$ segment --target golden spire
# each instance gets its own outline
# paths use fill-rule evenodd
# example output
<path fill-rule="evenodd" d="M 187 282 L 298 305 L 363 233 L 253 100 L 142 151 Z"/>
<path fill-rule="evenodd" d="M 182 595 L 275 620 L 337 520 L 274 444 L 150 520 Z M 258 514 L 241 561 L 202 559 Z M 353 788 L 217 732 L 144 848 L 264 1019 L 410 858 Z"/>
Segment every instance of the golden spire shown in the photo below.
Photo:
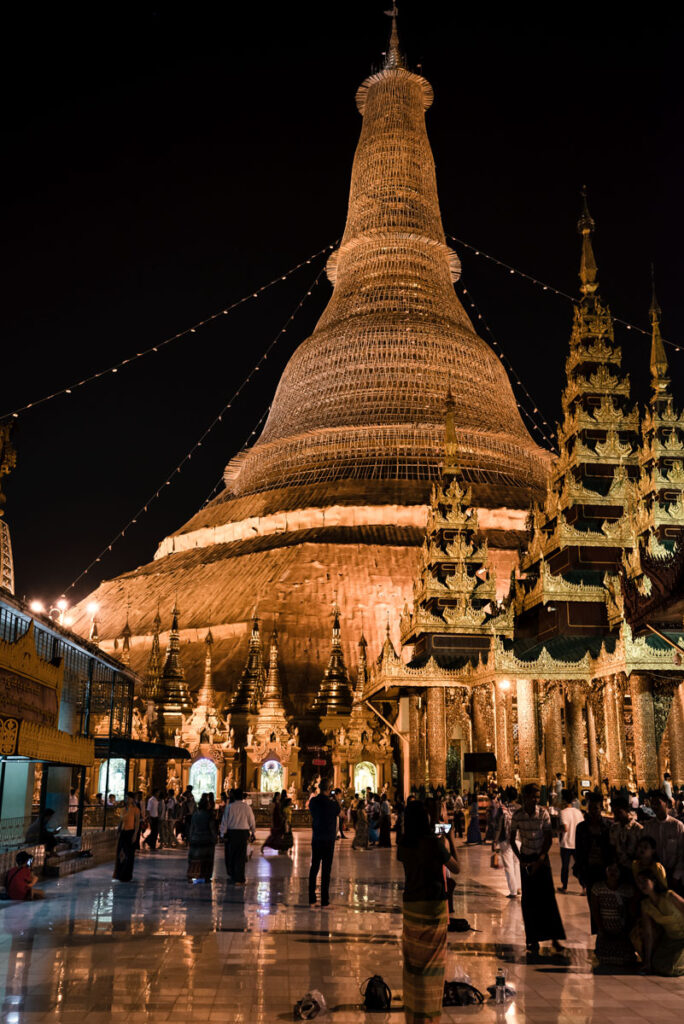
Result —
<path fill-rule="evenodd" d="M 256 607 L 255 606 L 252 622 L 252 628 L 248 646 L 247 659 L 240 679 L 231 699 L 229 707 L 231 712 L 256 713 L 263 689 L 266 675 L 263 662 L 263 650 Z"/>
<path fill-rule="evenodd" d="M 400 49 L 397 24 L 398 9 L 395 2 L 390 10 L 384 12 L 392 19 L 392 25 L 389 44 L 384 63 L 384 69 L 405 68 L 405 61 Z"/>
<path fill-rule="evenodd" d="M 593 250 L 591 237 L 595 227 L 594 221 L 590 214 L 588 207 L 586 186 L 582 187 L 582 213 L 578 223 L 578 231 L 582 237 L 582 248 L 580 269 L 581 293 L 585 299 L 593 296 L 598 291 L 597 266 Z"/>
<path fill-rule="evenodd" d="M 652 296 L 650 310 L 650 317 L 652 329 L 651 354 L 650 358 L 651 384 L 655 396 L 664 391 L 669 383 L 669 366 L 660 329 L 661 310 L 658 303 L 655 290 L 654 269 L 652 265 Z"/>
<path fill-rule="evenodd" d="M 132 632 L 129 623 L 129 611 L 127 607 L 127 613 L 124 627 L 122 631 L 122 651 L 120 661 L 127 666 L 130 664 L 130 643 Z"/>
<path fill-rule="evenodd" d="M 211 629 L 209 629 L 205 638 L 205 656 L 203 684 L 198 694 L 197 701 L 197 705 L 205 708 L 210 711 L 214 711 L 216 702 L 213 685 L 213 667 L 212 648 L 214 641 Z"/>
<path fill-rule="evenodd" d="M 263 697 L 262 707 L 267 705 L 270 711 L 283 706 L 283 696 L 279 670 L 279 651 L 277 623 L 274 621 L 270 642 L 268 675 Z"/>
<path fill-rule="evenodd" d="M 160 615 L 159 604 L 153 622 L 153 630 L 152 643 L 145 677 L 144 694 L 147 699 L 154 699 L 159 696 L 162 666 L 160 643 L 161 620 Z"/>
<path fill-rule="evenodd" d="M 340 611 L 335 594 L 332 612 L 333 621 L 330 657 L 320 685 L 319 691 L 312 707 L 314 713 L 324 716 L 331 714 L 349 714 L 353 701 L 353 692 L 349 681 L 345 664 L 341 640 Z"/>
<path fill-rule="evenodd" d="M 3 518 L 5 501 L 5 497 L 2 491 L 2 477 L 10 473 L 16 467 L 16 452 L 10 440 L 11 420 L 0 421 L 0 585 L 14 594 L 14 575 L 12 549 L 9 529 L 6 522 Z"/>
<path fill-rule="evenodd" d="M 445 402 L 445 448 L 444 469 L 453 470 L 457 468 L 456 464 L 457 458 L 457 445 L 455 419 L 455 414 L 456 404 L 452 392 L 450 383 L 449 382 Z"/>

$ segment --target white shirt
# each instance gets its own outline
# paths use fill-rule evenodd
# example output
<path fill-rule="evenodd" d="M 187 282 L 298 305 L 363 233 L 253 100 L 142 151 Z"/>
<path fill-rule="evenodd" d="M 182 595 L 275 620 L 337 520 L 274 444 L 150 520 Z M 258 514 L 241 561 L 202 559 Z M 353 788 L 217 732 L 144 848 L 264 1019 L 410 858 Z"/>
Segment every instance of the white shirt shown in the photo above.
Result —
<path fill-rule="evenodd" d="M 236 800 L 227 805 L 222 818 L 220 829 L 221 835 L 224 835 L 227 830 L 247 830 L 254 831 L 256 827 L 254 815 L 251 806 L 244 801 Z"/>
<path fill-rule="evenodd" d="M 148 800 L 146 805 L 146 809 L 148 816 L 154 818 L 159 817 L 159 801 L 153 794 Z"/>
<path fill-rule="evenodd" d="M 578 824 L 584 821 L 584 816 L 581 811 L 572 806 L 561 809 L 560 814 L 560 818 L 564 829 L 560 837 L 560 847 L 566 849 L 575 849 L 575 842 L 576 828 Z"/>

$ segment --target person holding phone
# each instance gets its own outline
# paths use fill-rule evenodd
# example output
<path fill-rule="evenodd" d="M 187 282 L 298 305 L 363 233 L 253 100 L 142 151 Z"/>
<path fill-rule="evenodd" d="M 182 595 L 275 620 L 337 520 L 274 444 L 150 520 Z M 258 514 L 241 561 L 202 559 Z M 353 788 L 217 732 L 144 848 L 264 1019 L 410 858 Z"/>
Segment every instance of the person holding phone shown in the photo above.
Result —
<path fill-rule="evenodd" d="M 15 867 L 8 871 L 5 878 L 5 887 L 8 900 L 32 900 L 44 898 L 44 893 L 34 888 L 38 878 L 31 870 L 33 859 L 27 851 L 19 851 L 16 856 Z"/>
<path fill-rule="evenodd" d="M 432 823 L 426 805 L 418 800 L 412 800 L 406 806 L 403 829 L 396 854 L 404 869 L 405 881 L 403 897 L 403 987 L 406 1024 L 440 1020 L 446 963 L 448 918 L 445 867 L 453 874 L 459 874 L 460 867 L 456 853 L 448 840 L 450 826 L 438 821 Z"/>

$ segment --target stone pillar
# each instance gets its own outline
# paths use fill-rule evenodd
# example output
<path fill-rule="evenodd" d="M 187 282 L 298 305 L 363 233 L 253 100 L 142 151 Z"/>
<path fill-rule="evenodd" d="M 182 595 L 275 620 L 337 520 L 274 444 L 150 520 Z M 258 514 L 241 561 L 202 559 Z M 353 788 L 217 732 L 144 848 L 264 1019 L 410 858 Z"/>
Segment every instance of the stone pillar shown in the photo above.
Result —
<path fill-rule="evenodd" d="M 629 775 L 627 761 L 624 722 L 624 715 L 620 685 L 617 676 L 607 678 L 603 692 L 603 702 L 605 729 L 606 757 L 603 772 L 609 779 L 610 787 L 621 788 L 629 783 Z"/>
<path fill-rule="evenodd" d="M 419 786 L 424 782 L 425 774 L 425 762 L 420 759 L 421 735 L 421 699 L 418 693 L 412 691 L 409 697 L 409 786 Z"/>
<path fill-rule="evenodd" d="M 583 712 L 585 697 L 580 685 L 569 683 L 566 692 L 565 711 L 566 733 L 567 788 L 575 788 L 579 794 L 580 789 L 579 782 L 585 772 L 584 761 L 584 723 Z"/>
<path fill-rule="evenodd" d="M 591 700 L 587 700 L 586 707 L 589 772 L 590 776 L 595 783 L 600 786 L 601 782 L 600 773 L 602 768 L 599 764 L 595 717 Z"/>
<path fill-rule="evenodd" d="M 672 782 L 677 786 L 684 786 L 684 682 L 674 690 L 672 707 L 670 713 L 668 725 L 670 746 L 670 766 L 672 777 Z"/>
<path fill-rule="evenodd" d="M 434 787 L 438 785 L 446 785 L 446 730 L 444 689 L 440 687 L 428 687 L 427 692 L 427 752 L 429 784 Z"/>
<path fill-rule="evenodd" d="M 561 708 L 561 691 L 559 683 L 549 683 L 547 688 L 542 717 L 546 779 L 547 786 L 552 786 L 557 772 L 565 777 L 565 761 L 563 743 Z"/>
<path fill-rule="evenodd" d="M 532 782 L 540 783 L 539 771 L 538 738 L 536 704 L 536 688 L 533 681 L 519 679 L 516 686 L 517 694 L 519 767 L 522 786 Z"/>
<path fill-rule="evenodd" d="M 647 790 L 658 787 L 660 782 L 655 730 L 653 698 L 650 680 L 646 673 L 633 673 L 630 677 L 630 687 L 632 706 L 634 750 L 637 784 L 639 788 Z"/>
<path fill-rule="evenodd" d="M 494 690 L 495 720 L 497 771 L 497 782 L 499 786 L 511 786 L 515 784 L 513 730 L 512 695 L 510 682 L 506 681 L 497 684 Z"/>

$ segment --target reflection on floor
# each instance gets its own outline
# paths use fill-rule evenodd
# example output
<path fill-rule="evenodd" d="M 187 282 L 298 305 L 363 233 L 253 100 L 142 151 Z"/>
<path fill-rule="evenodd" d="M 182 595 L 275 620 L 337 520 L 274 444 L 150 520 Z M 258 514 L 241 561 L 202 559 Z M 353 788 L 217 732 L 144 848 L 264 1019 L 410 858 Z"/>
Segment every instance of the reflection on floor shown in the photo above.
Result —
<path fill-rule="evenodd" d="M 331 1009 L 330 1024 L 363 1021 L 358 985 L 371 974 L 381 974 L 393 990 L 397 1009 L 388 1015 L 368 1014 L 368 1021 L 401 1022 L 401 868 L 391 850 L 351 851 L 351 842 L 339 842 L 333 870 L 332 908 L 309 910 L 306 888 L 310 834 L 299 832 L 292 857 L 261 855 L 255 845 L 245 889 L 226 886 L 221 847 L 217 850 L 215 880 L 211 885 L 188 885 L 182 850 L 139 855 L 132 884 L 113 883 L 107 865 L 44 886 L 49 899 L 35 904 L 0 904 L 0 981 L 3 1024 L 24 1024 L 44 1020 L 91 1024 L 116 1018 L 131 1024 L 166 1020 L 262 1024 L 292 1019 L 292 1004 L 312 988 L 321 989 Z M 484 991 L 502 964 L 519 995 L 502 1013 L 491 1006 L 444 1010 L 444 1021 L 476 1017 L 483 1024 L 495 1019 L 501 1024 L 590 1024 L 638 1024 L 682 1021 L 684 980 L 592 975 L 587 905 L 579 893 L 558 897 L 568 936 L 568 955 L 541 956 L 534 964 L 526 961 L 519 900 L 507 900 L 504 873 L 490 869 L 487 848 L 463 848 L 456 912 L 470 921 L 473 931 L 449 936 L 449 975 L 462 970 Z"/>

